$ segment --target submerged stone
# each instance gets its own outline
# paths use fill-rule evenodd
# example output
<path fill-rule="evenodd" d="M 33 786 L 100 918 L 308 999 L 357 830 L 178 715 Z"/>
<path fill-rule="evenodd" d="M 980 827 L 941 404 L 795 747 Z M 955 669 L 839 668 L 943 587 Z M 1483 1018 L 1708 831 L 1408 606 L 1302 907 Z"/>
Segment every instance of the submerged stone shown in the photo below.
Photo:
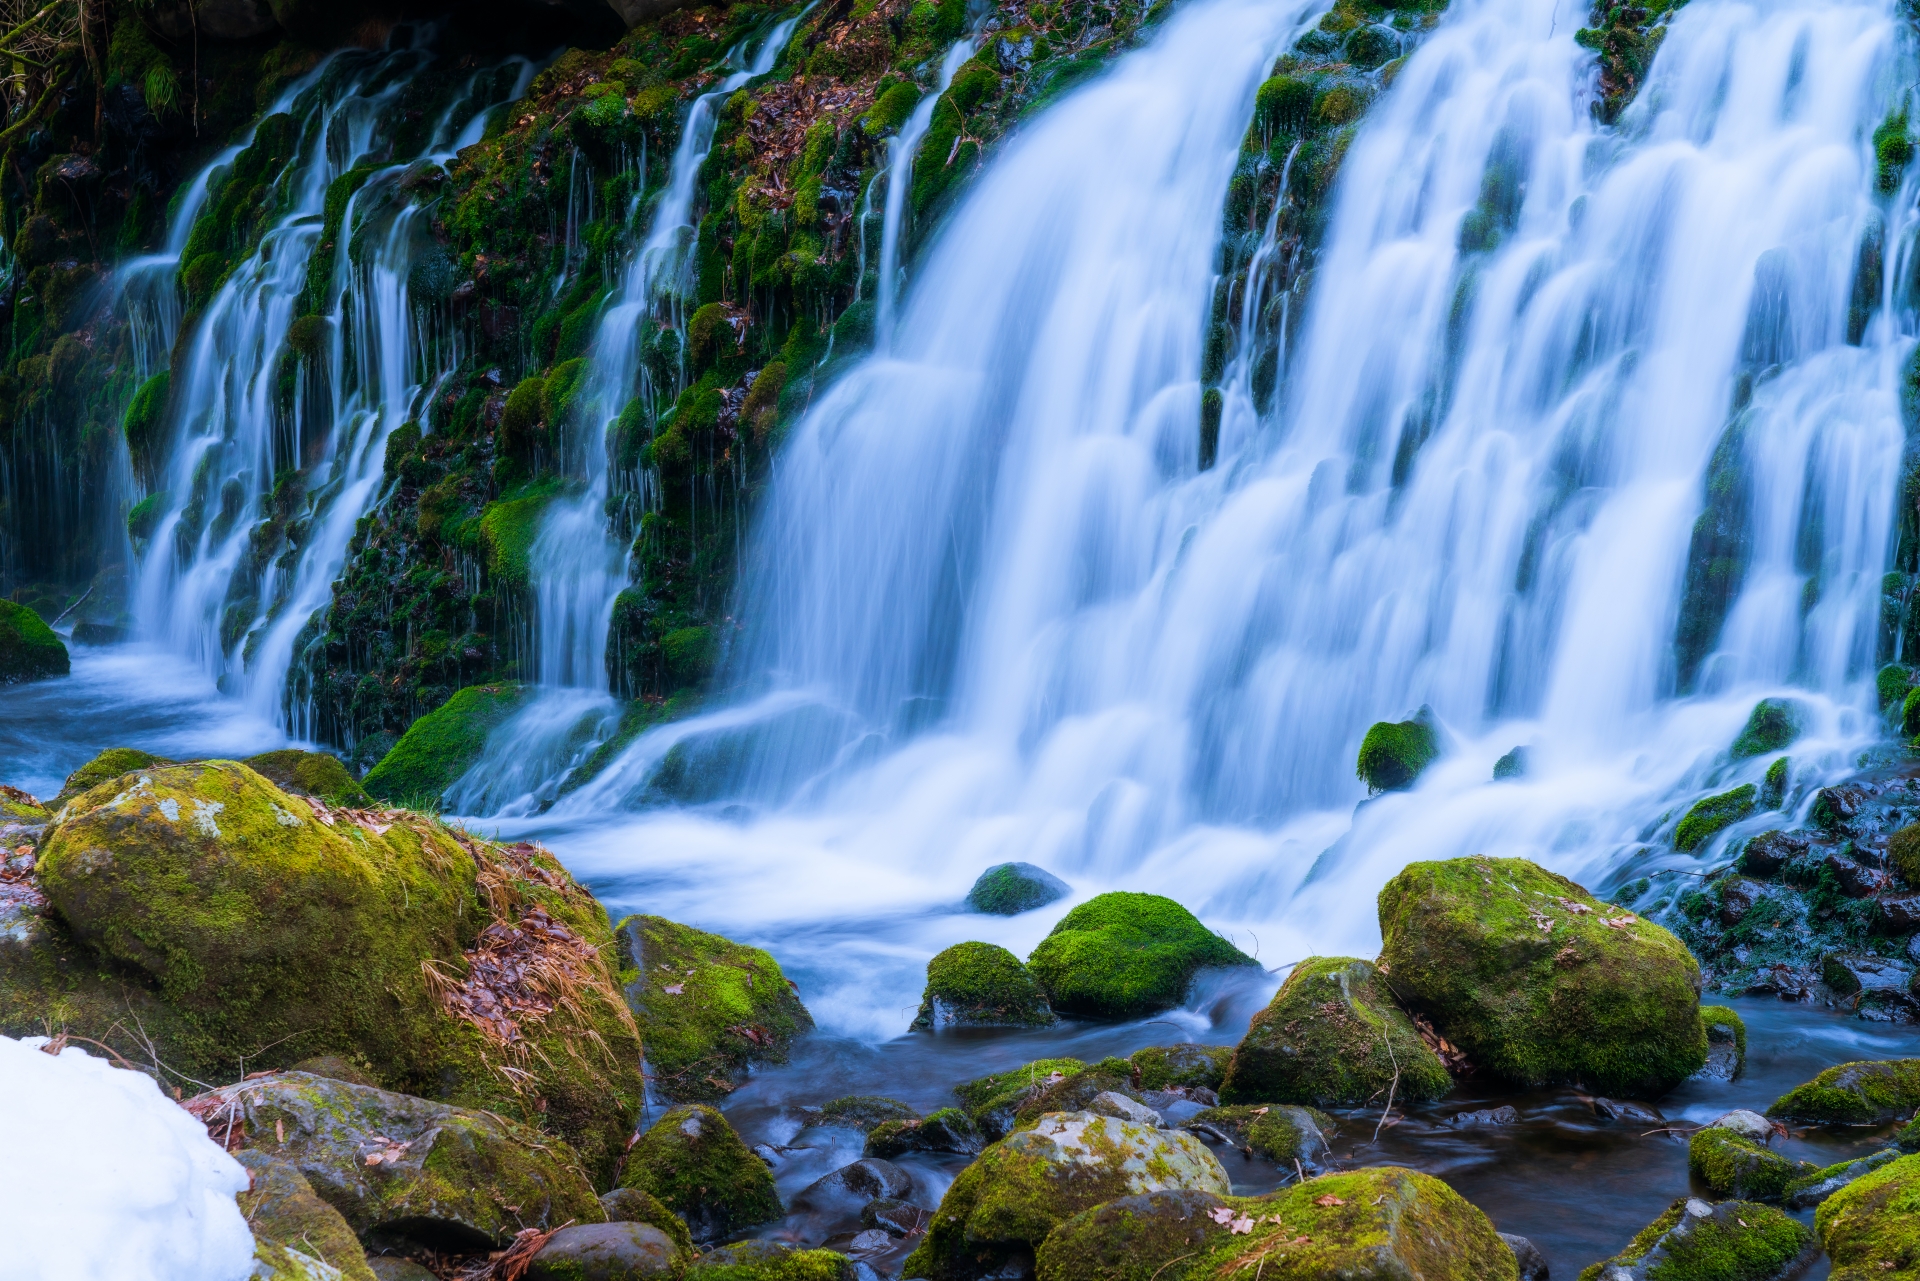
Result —
<path fill-rule="evenodd" d="M 1770 1281 L 1783 1281 L 1797 1274 L 1816 1252 L 1811 1230 L 1774 1208 L 1736 1200 L 1714 1205 L 1692 1198 L 1677 1201 L 1617 1256 L 1582 1270 L 1579 1281 Z"/>
<path fill-rule="evenodd" d="M 1210 930 L 1174 900 L 1150 894 L 1113 892 L 1098 896 L 1070 911 L 1032 952 L 1027 967 L 1056 1013 L 1108 1019 L 1138 1018 L 1173 1006 L 1185 999 L 1196 973 L 1204 967 L 1257 966 L 1256 961 Z"/>
<path fill-rule="evenodd" d="M 1767 1110 L 1767 1116 L 1798 1122 L 1832 1124 L 1887 1124 L 1912 1114 L 1920 1105 L 1920 1058 L 1882 1061 L 1860 1061 L 1837 1065 L 1777 1099 Z"/>
<path fill-rule="evenodd" d="M 1906 1281 L 1920 1275 L 1920 1156 L 1906 1156 L 1855 1180 L 1825 1199 L 1815 1214 L 1815 1227 L 1833 1264 L 1832 1281 L 1865 1281 L 1891 1278 Z"/>
<path fill-rule="evenodd" d="M 922 1004 L 912 1026 L 919 1031 L 957 1026 L 1042 1026 L 1056 1021 L 1029 972 L 1012 952 L 993 944 L 968 941 L 946 949 L 929 960 Z"/>
<path fill-rule="evenodd" d="M 1059 878 L 1032 864 L 1023 862 L 1008 862 L 991 867 L 979 877 L 967 895 L 966 903 L 974 911 L 986 914 L 1012 916 L 1044 906 L 1067 896 L 1072 892 L 1070 886 Z"/>
<path fill-rule="evenodd" d="M 908 1122 L 921 1120 L 920 1112 L 897 1100 L 876 1096 L 849 1096 L 832 1101 L 821 1107 L 811 1123 L 823 1126 L 848 1128 L 868 1132 L 887 1122 Z"/>
<path fill-rule="evenodd" d="M 1744 1069 L 1746 1056 L 1746 1029 L 1740 1016 L 1728 1006 L 1701 1006 L 1700 1013 L 1708 1037 L 1708 1060 L 1699 1075 L 1730 1081 L 1738 1078 Z"/>
<path fill-rule="evenodd" d="M 782 1206 L 767 1166 L 747 1148 L 720 1112 L 702 1105 L 686 1105 L 670 1109 L 641 1136 L 630 1151 L 620 1184 L 647 1192 L 685 1220 L 695 1244 L 721 1240 L 741 1230 L 780 1217 Z"/>
<path fill-rule="evenodd" d="M 1655 1099 L 1706 1064 L 1707 1038 L 1699 1009 L 1700 969 L 1683 944 L 1667 930 L 1594 898 L 1582 886 L 1521 859 L 1466 858 L 1409 864 L 1378 896 L 1384 959 L 1394 991 L 1431 1018 L 1440 1033 L 1459 1046 L 1476 1068 L 1529 1087 L 1578 1082 L 1602 1094 Z"/>

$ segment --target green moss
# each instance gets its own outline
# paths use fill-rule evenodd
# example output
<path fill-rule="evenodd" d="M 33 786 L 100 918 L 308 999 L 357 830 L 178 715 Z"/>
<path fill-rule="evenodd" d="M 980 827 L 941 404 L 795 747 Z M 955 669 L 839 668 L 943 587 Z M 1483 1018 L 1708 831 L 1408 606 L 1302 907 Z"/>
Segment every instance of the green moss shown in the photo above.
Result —
<path fill-rule="evenodd" d="M 1811 1243 L 1812 1234 L 1804 1225 L 1767 1206 L 1733 1200 L 1713 1207 L 1682 1199 L 1635 1237 L 1623 1253 L 1582 1270 L 1579 1281 L 1597 1281 L 1613 1267 L 1630 1270 L 1653 1281 L 1770 1281 L 1787 1274 Z"/>
<path fill-rule="evenodd" d="M 630 916 L 616 926 L 628 1001 L 645 1043 L 650 1076 L 658 1092 L 675 1099 L 717 1099 L 729 1092 L 753 1061 L 784 1062 L 794 1036 L 812 1027 L 812 1020 L 774 958 L 766 952 L 658 917 Z"/>
<path fill-rule="evenodd" d="M 1314 957 L 1298 964 L 1269 1005 L 1253 1017 L 1248 1033 L 1233 1053 L 1220 1093 L 1224 1102 L 1310 1104 L 1326 1107 L 1362 1106 L 1382 1102 L 1397 1075 L 1396 1101 L 1403 1104 L 1427 1102 L 1445 1095 L 1453 1083 L 1446 1069 L 1396 1004 L 1379 971 L 1369 962 L 1359 959 Z"/>
<path fill-rule="evenodd" d="M 1204 1126 L 1227 1136 L 1233 1143 L 1283 1168 L 1291 1168 L 1296 1159 L 1309 1167 L 1317 1167 L 1329 1152 L 1326 1137 L 1336 1129 L 1334 1118 L 1314 1108 L 1273 1104 L 1244 1104 L 1208 1108 L 1193 1116 L 1185 1125 L 1192 1130 Z"/>
<path fill-rule="evenodd" d="M 170 373 L 163 369 L 145 381 L 134 394 L 122 423 L 122 429 L 133 465 L 140 474 L 150 476 L 156 473 L 167 444 L 165 437 L 166 413 L 170 395 Z"/>
<path fill-rule="evenodd" d="M 1220 1088 L 1233 1053 L 1232 1047 L 1219 1045 L 1183 1044 L 1165 1047 L 1146 1047 L 1128 1056 L 1140 1089 L 1160 1090 L 1172 1087 L 1202 1087 L 1216 1090 Z"/>
<path fill-rule="evenodd" d="M 1011 916 L 1040 907 L 1066 896 L 1070 892 L 1067 886 L 1041 869 L 1027 863 L 1003 863 L 990 868 L 979 877 L 967 895 L 966 904 L 973 911 L 994 915 Z"/>
<path fill-rule="evenodd" d="M 1668 931 L 1601 902 L 1576 883 L 1520 859 L 1468 858 L 1410 864 L 1383 888 L 1378 900 L 1384 951 L 1394 990 L 1422 1012 L 1482 1070 L 1530 1087 L 1577 1082 L 1615 1096 L 1657 1097 L 1704 1066 L 1708 1046 L 1698 1007 L 1699 967 L 1682 943 Z"/>
<path fill-rule="evenodd" d="M 1726 1128 L 1710 1126 L 1695 1133 L 1689 1141 L 1689 1170 L 1718 1195 L 1737 1199 L 1780 1200 L 1788 1184 L 1814 1171 L 1808 1163 L 1792 1161 Z"/>
<path fill-rule="evenodd" d="M 1920 687 L 1916 687 L 1906 695 L 1901 708 L 1901 721 L 1902 733 L 1910 738 L 1920 734 Z"/>
<path fill-rule="evenodd" d="M 920 90 L 912 82 L 904 81 L 894 85 L 879 96 L 862 121 L 862 128 L 870 137 L 877 137 L 898 129 L 908 119 L 921 96 Z"/>
<path fill-rule="evenodd" d="M 1777 1099 L 1768 1109 L 1767 1116 L 1808 1123 L 1839 1124 L 1886 1124 L 1913 1113 L 1920 1105 L 1920 1058 L 1882 1061 L 1858 1061 L 1835 1066 Z"/>
<path fill-rule="evenodd" d="M 1673 840 L 1675 849 L 1684 852 L 1695 850 L 1717 832 L 1751 814 L 1756 806 L 1757 790 L 1753 784 L 1744 784 L 1727 792 L 1706 798 L 1694 804 L 1675 828 Z"/>
<path fill-rule="evenodd" d="M 1910 134 L 1907 114 L 1903 111 L 1889 116 L 1875 129 L 1873 136 L 1876 164 L 1876 185 L 1881 192 L 1890 194 L 1898 190 L 1905 171 L 1913 159 L 1914 143 Z"/>
<path fill-rule="evenodd" d="M 1700 1009 L 1701 1020 L 1709 1041 L 1731 1041 L 1734 1046 L 1735 1056 L 1734 1076 L 1738 1076 L 1744 1068 L 1747 1049 L 1747 1036 L 1744 1022 L 1737 1012 L 1728 1007 L 1717 1005 L 1703 1005 Z"/>
<path fill-rule="evenodd" d="M 70 664 L 65 645 L 32 608 L 9 600 L 0 599 L 0 685 L 35 680 L 68 673 Z"/>
<path fill-rule="evenodd" d="M 1016 1068 L 975 1078 L 956 1087 L 954 1092 L 969 1113 L 977 1115 L 981 1109 L 990 1107 L 1038 1090 L 1046 1085 L 1050 1077 L 1072 1075 L 1085 1069 L 1086 1064 L 1078 1059 L 1065 1057 L 1031 1061 Z"/>
<path fill-rule="evenodd" d="M 1290 75 L 1277 75 L 1265 81 L 1256 93 L 1255 128 L 1268 135 L 1283 133 L 1302 134 L 1308 126 L 1313 102 L 1313 87 L 1306 81 Z"/>
<path fill-rule="evenodd" d="M 1876 689 L 1879 707 L 1883 712 L 1892 707 L 1902 704 L 1912 686 L 1912 669 L 1899 664 L 1888 664 L 1880 669 L 1876 675 Z"/>
<path fill-rule="evenodd" d="M 544 381 L 541 392 L 541 409 L 546 422 L 557 426 L 566 421 L 589 372 L 589 362 L 583 357 L 576 357 L 556 366 Z"/>
<path fill-rule="evenodd" d="M 1778 809 L 1785 801 L 1791 766 L 1789 757 L 1781 756 L 1769 766 L 1759 793 L 1758 804 L 1764 809 Z"/>
<path fill-rule="evenodd" d="M 1027 967 L 1057 1013 L 1116 1019 L 1140 1017 L 1175 1005 L 1184 999 L 1197 970 L 1211 966 L 1251 966 L 1258 963 L 1209 930 L 1174 900 L 1147 894 L 1115 892 L 1100 895 L 1070 911 L 1032 952 Z"/>
<path fill-rule="evenodd" d="M 787 1244 L 772 1241 L 750 1240 L 723 1247 L 697 1259 L 685 1272 L 685 1281 L 856 1281 L 857 1275 L 848 1257 L 826 1249 L 801 1250 Z"/>
<path fill-rule="evenodd" d="M 1417 718 L 1397 723 L 1379 722 L 1370 727 L 1363 741 L 1357 760 L 1357 776 L 1367 783 L 1370 793 L 1409 789 L 1422 773 L 1439 755 L 1438 739 L 1433 727 L 1425 718 Z"/>
<path fill-rule="evenodd" d="M 130 539 L 141 541 L 151 538 L 157 525 L 168 509 L 169 495 L 164 490 L 149 495 L 133 506 L 128 512 L 127 527 Z"/>
<path fill-rule="evenodd" d="M 508 456 L 523 460 L 531 456 L 535 448 L 546 443 L 546 434 L 541 428 L 545 387 L 545 379 L 534 375 L 520 382 L 509 395 L 503 408 L 497 437 L 499 449 Z M 520 581 L 525 581 L 523 572 Z"/>
<path fill-rule="evenodd" d="M 134 771 L 171 763 L 142 750 L 130 748 L 111 748 L 104 751 L 68 776 L 60 794 L 53 804 L 56 808 L 67 799 L 89 790 L 103 783 Z"/>
<path fill-rule="evenodd" d="M 330 803 L 354 806 L 371 805 L 371 798 L 338 758 L 326 752 L 310 752 L 298 749 L 282 749 L 246 759 L 246 764 L 282 789 L 318 797 Z"/>
<path fill-rule="evenodd" d="M 1852 1183 L 1826 1200 L 1816 1212 L 1815 1227 L 1833 1264 L 1832 1281 L 1866 1281 L 1892 1277 L 1904 1281 L 1920 1276 L 1920 1156 L 1907 1156 Z"/>
<path fill-rule="evenodd" d="M 984 1141 L 980 1131 L 967 1114 L 956 1108 L 941 1108 L 923 1118 L 882 1121 L 870 1131 L 862 1155 L 889 1159 L 912 1152 L 935 1152 L 969 1155 L 979 1152 Z"/>
<path fill-rule="evenodd" d="M 1038 1026 L 1053 1023 L 1054 1017 L 1026 969 L 1012 953 L 997 945 L 972 941 L 947 948 L 929 961 L 922 1005 L 912 1027 L 928 1031 L 948 1024 Z"/>
<path fill-rule="evenodd" d="M 292 1246 L 340 1270 L 346 1281 L 376 1281 L 361 1244 L 340 1212 L 316 1195 L 308 1181 L 295 1165 L 255 1149 L 244 1149 L 234 1156 L 249 1171 L 251 1186 L 238 1196 L 239 1207 L 256 1239 Z"/>
<path fill-rule="evenodd" d="M 416 719 L 390 751 L 368 773 L 362 783 L 368 794 L 383 800 L 433 804 L 481 754 L 491 731 L 519 710 L 530 692 L 514 683 L 463 688 L 439 708 Z"/>
<path fill-rule="evenodd" d="M 1859 1158 L 1834 1164 L 1814 1171 L 1790 1182 L 1783 1193 L 1789 1207 L 1800 1208 L 1819 1204 L 1844 1187 L 1900 1158 L 1901 1150 L 1894 1146 Z"/>
<path fill-rule="evenodd" d="M 629 1153 L 619 1185 L 644 1190 L 687 1221 L 695 1241 L 713 1240 L 779 1217 L 783 1210 L 768 1167 L 747 1148 L 720 1113 L 704 1105 L 683 1105 L 669 1110 L 639 1138 Z"/>
<path fill-rule="evenodd" d="M 1740 760 L 1784 749 L 1799 738 L 1804 728 L 1806 709 L 1797 699 L 1767 698 L 1757 703 L 1741 733 L 1736 738 L 1731 749 L 1733 759 Z"/>
<path fill-rule="evenodd" d="M 522 591 L 532 585 L 532 549 L 547 509 L 560 492 L 557 484 L 543 483 L 530 490 L 488 504 L 481 515 L 479 529 L 489 574 L 500 583 Z"/>
<path fill-rule="evenodd" d="M 619 1187 L 599 1198 L 611 1221 L 642 1223 L 657 1228 L 668 1236 L 682 1254 L 694 1249 L 690 1232 L 685 1222 L 652 1194 L 637 1188 Z"/>

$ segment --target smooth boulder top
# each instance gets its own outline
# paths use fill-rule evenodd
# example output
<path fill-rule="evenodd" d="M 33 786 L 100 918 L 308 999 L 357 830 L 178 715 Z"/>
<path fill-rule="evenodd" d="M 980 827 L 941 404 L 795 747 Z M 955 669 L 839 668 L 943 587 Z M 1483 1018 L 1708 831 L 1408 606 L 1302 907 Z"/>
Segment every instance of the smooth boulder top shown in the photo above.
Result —
<path fill-rule="evenodd" d="M 1024 862 L 1009 862 L 992 866 L 980 875 L 967 895 L 966 904 L 973 911 L 990 915 L 1012 916 L 1041 907 L 1068 896 L 1073 891 L 1067 883 L 1036 865 Z"/>
<path fill-rule="evenodd" d="M 651 1276 L 671 1276 L 677 1272 L 682 1252 L 670 1236 L 650 1225 L 633 1221 L 564 1226 L 552 1235 L 526 1268 L 526 1281 L 632 1281 Z"/>
<path fill-rule="evenodd" d="M 1185 999 L 1196 973 L 1204 967 L 1258 966 L 1256 961 L 1205 926 L 1177 902 L 1158 895 L 1110 891 L 1071 909 L 1031 953 L 1026 965 L 1055 1012 L 1104 1019 L 1136 1018 L 1172 1007 Z"/>
<path fill-rule="evenodd" d="M 963 942 L 941 951 L 928 962 L 923 1001 L 911 1027 L 917 1030 L 936 1030 L 958 1026 L 1044 1026 L 1056 1020 L 1026 967 L 1007 949 L 985 942 Z"/>

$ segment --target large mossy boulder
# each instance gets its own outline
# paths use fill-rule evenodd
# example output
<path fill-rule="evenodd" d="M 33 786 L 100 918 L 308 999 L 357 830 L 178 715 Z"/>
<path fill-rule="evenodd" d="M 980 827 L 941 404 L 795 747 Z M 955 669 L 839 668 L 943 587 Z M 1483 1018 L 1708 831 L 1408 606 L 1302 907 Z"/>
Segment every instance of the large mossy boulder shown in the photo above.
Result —
<path fill-rule="evenodd" d="M 1677 1201 L 1615 1257 L 1589 1266 L 1580 1273 L 1579 1281 L 1742 1281 L 1783 1281 L 1799 1274 L 1815 1252 L 1812 1231 L 1777 1209 L 1749 1202 L 1727 1201 L 1715 1206 L 1694 1198 Z"/>
<path fill-rule="evenodd" d="M 1389 1166 L 1315 1178 L 1268 1197 L 1208 1197 L 1191 1191 L 1121 1198 L 1080 1214 L 1054 1228 L 1037 1252 L 1037 1281 L 1181 1281 L 1257 1275 L 1279 1281 L 1327 1281 L 1332 1278 L 1438 1281 L 1518 1281 L 1516 1256 L 1483 1213 L 1438 1179 L 1405 1168 Z"/>
<path fill-rule="evenodd" d="M 918 1030 L 935 1030 L 952 1026 L 1044 1026 L 1056 1020 L 1028 971 L 1013 953 L 994 944 L 968 941 L 946 949 L 929 960 L 922 1004 L 911 1026 Z"/>
<path fill-rule="evenodd" d="M 1766 1111 L 1769 1117 L 1805 1123 L 1848 1125 L 1883 1125 L 1913 1114 L 1920 1105 L 1920 1058 L 1882 1061 L 1856 1061 L 1833 1067 L 1777 1099 Z"/>
<path fill-rule="evenodd" d="M 1022 862 L 1008 862 L 991 867 L 978 878 L 966 897 L 967 906 L 973 911 L 990 915 L 1012 916 L 1044 906 L 1067 896 L 1072 890 L 1065 882 L 1033 864 Z"/>
<path fill-rule="evenodd" d="M 1856 1180 L 1826 1199 L 1815 1214 L 1816 1229 L 1833 1266 L 1830 1281 L 1879 1281 L 1880 1277 L 1908 1281 L 1920 1276 L 1920 1156 L 1907 1156 Z"/>
<path fill-rule="evenodd" d="M 1383 888 L 1378 899 L 1385 968 L 1395 991 L 1465 1053 L 1475 1067 L 1529 1088 L 1577 1082 L 1605 1095 L 1657 1098 L 1706 1064 L 1708 1042 L 1699 1009 L 1700 971 L 1686 947 L 1667 930 L 1596 899 L 1580 885 L 1522 859 L 1474 858 L 1409 864 Z"/>
<path fill-rule="evenodd" d="M 606 1216 L 577 1157 L 564 1142 L 488 1112 L 470 1110 L 300 1072 L 285 1072 L 228 1086 L 190 1100 L 187 1108 L 221 1136 L 228 1134 L 267 1157 L 290 1164 L 363 1240 L 413 1242 L 438 1248 L 491 1249 L 505 1247 L 522 1228 L 553 1229 L 567 1222 L 601 1222 Z"/>
<path fill-rule="evenodd" d="M 1815 1172 L 1809 1163 L 1793 1160 L 1770 1150 L 1765 1144 L 1770 1135 L 1763 1120 L 1750 1112 L 1737 1112 L 1696 1132 L 1689 1140 L 1689 1170 L 1718 1196 L 1740 1200 L 1781 1201 L 1789 1185 Z"/>
<path fill-rule="evenodd" d="M 69 674 L 70 660 L 65 645 L 33 609 L 13 601 L 0 599 L 0 686 Z"/>
<path fill-rule="evenodd" d="M 812 1019 L 775 959 L 766 952 L 656 916 L 629 916 L 615 928 L 621 966 L 620 977 L 643 1042 L 654 1089 L 671 1100 L 713 1101 L 729 1093 L 755 1062 L 785 1063 L 794 1037 L 813 1028 Z"/>
<path fill-rule="evenodd" d="M 282 791 L 245 765 L 216 761 L 142 768 L 98 783 L 66 802 L 42 843 L 32 886 L 45 900 L 0 949 L 0 1032 L 39 1033 L 51 1026 L 103 1042 L 139 1062 L 156 1053 L 178 1079 L 217 1080 L 333 1054 L 353 1062 L 384 1087 L 536 1123 L 571 1142 L 590 1169 L 610 1177 L 641 1101 L 640 1042 L 611 966 L 613 939 L 603 908 L 542 849 L 490 844 L 403 810 L 329 810 Z"/>
<path fill-rule="evenodd" d="M 367 774 L 361 785 L 370 795 L 381 800 L 423 808 L 434 808 L 444 793 L 481 756 L 490 733 L 523 707 L 530 691 L 512 683 L 462 688 L 440 707 L 416 719 L 398 741 Z"/>
<path fill-rule="evenodd" d="M 1430 710 L 1423 707 L 1413 718 L 1400 722 L 1378 722 L 1371 726 L 1364 738 L 1357 759 L 1356 774 L 1367 784 L 1370 794 L 1409 789 L 1440 754 L 1438 731 Z"/>
<path fill-rule="evenodd" d="M 929 1225 L 924 1240 L 904 1264 L 902 1275 L 933 1281 L 964 1281 L 1019 1273 L 1031 1267 L 1035 1250 L 1057 1225 L 1087 1209 L 1119 1198 L 1172 1189 L 1185 1189 L 1225 1196 L 1231 1191 L 1226 1173 L 1205 1145 L 1192 1136 L 1083 1112 L 1045 1114 L 1036 1125 L 991 1146 L 953 1181 Z"/>
<path fill-rule="evenodd" d="M 328 753 L 288 748 L 248 758 L 245 763 L 278 787 L 293 794 L 311 796 L 332 805 L 363 806 L 372 804 L 372 799 L 339 758 Z"/>
<path fill-rule="evenodd" d="M 1144 893 L 1110 892 L 1096 897 L 1068 912 L 1030 955 L 1027 967 L 1057 1013 L 1107 1019 L 1135 1019 L 1172 1007 L 1184 999 L 1198 970 L 1208 967 L 1254 966 L 1258 963 L 1199 922 L 1189 911 L 1171 899 Z"/>
<path fill-rule="evenodd" d="M 693 1241 L 701 1244 L 721 1240 L 743 1229 L 781 1217 L 783 1209 L 768 1166 L 746 1147 L 723 1116 L 712 1108 L 694 1103 L 670 1109 L 639 1138 L 629 1153 L 619 1185 L 648 1193 L 687 1222 Z"/>
<path fill-rule="evenodd" d="M 336 1208 L 318 1196 L 295 1164 L 252 1148 L 233 1154 L 250 1175 L 250 1188 L 237 1199 L 256 1241 L 256 1259 L 270 1270 L 292 1270 L 303 1262 L 288 1256 L 294 1253 L 317 1259 L 337 1270 L 344 1281 L 377 1281 L 355 1232 Z"/>
<path fill-rule="evenodd" d="M 97 755 L 67 777 L 58 796 L 51 804 L 51 808 L 58 809 L 68 800 L 103 783 L 140 770 L 174 763 L 140 749 L 130 748 L 110 748 Z"/>
<path fill-rule="evenodd" d="M 1268 1006 L 1253 1017 L 1248 1032 L 1233 1053 L 1220 1093 L 1224 1102 L 1310 1104 L 1321 1107 L 1350 1107 L 1384 1099 L 1391 1087 L 1397 1103 L 1416 1104 L 1440 1098 L 1452 1087 L 1450 1075 L 1436 1053 L 1424 1043 L 1409 1017 L 1399 1009 L 1382 975 L 1372 963 L 1355 958 L 1313 957 L 1298 964 Z"/>

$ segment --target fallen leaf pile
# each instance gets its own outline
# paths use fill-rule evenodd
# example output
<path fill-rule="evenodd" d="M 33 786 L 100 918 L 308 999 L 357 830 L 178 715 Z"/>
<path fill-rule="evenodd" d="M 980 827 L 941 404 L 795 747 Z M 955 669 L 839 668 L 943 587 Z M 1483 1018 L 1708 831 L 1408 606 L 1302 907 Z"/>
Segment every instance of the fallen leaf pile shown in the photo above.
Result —
<path fill-rule="evenodd" d="M 597 951 L 537 905 L 528 907 L 514 927 L 497 921 L 482 930 L 473 948 L 466 950 L 467 974 L 456 983 L 429 964 L 426 971 L 435 977 L 443 1005 L 451 1013 L 479 1027 L 498 1044 L 511 1045 L 523 1039 L 522 1020 L 543 1021 L 571 990 L 592 984 Z"/>

